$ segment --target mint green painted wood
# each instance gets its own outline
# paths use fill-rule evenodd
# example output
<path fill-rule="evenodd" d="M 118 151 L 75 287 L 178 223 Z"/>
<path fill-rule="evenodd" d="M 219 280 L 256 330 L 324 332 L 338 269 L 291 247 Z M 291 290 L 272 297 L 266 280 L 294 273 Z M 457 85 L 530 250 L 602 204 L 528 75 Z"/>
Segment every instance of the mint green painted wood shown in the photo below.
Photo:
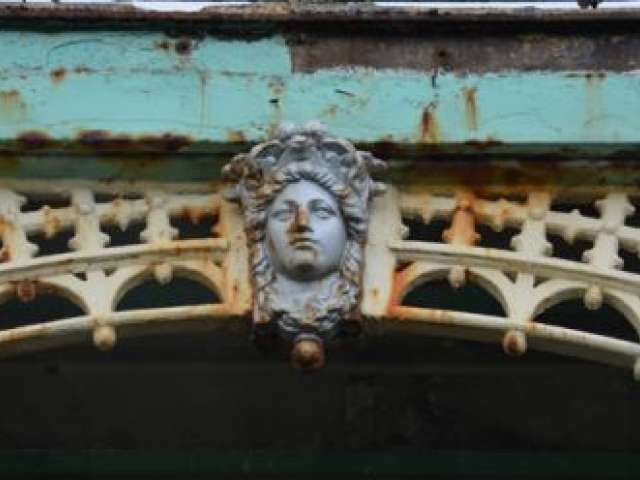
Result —
<path fill-rule="evenodd" d="M 304 122 L 315 118 L 327 124 L 334 133 L 357 142 L 392 141 L 405 144 L 463 144 L 470 141 L 497 142 L 516 145 L 613 143 L 620 147 L 640 143 L 640 75 L 636 72 L 589 75 L 579 72 L 534 73 L 522 72 L 494 75 L 460 75 L 404 70 L 343 69 L 321 70 L 314 73 L 293 72 L 285 40 L 278 36 L 252 41 L 204 38 L 187 54 L 175 53 L 175 41 L 154 32 L 66 32 L 48 33 L 0 31 L 0 142 L 11 141 L 26 131 L 41 130 L 60 140 L 73 141 L 82 130 L 106 129 L 112 133 L 133 135 L 173 133 L 187 135 L 199 145 L 221 144 L 242 140 L 253 142 L 263 140 L 280 121 Z"/>

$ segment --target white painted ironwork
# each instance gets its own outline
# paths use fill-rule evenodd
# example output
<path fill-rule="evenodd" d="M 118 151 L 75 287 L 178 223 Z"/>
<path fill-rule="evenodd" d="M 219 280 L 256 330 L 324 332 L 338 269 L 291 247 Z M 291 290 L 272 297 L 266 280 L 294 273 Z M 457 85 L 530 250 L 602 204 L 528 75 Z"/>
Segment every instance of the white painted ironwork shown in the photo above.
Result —
<path fill-rule="evenodd" d="M 448 196 L 425 193 L 405 193 L 389 192 L 374 211 L 372 241 L 368 251 L 364 313 L 370 317 L 385 318 L 384 327 L 419 332 L 501 342 L 506 352 L 515 355 L 523 354 L 528 346 L 632 368 L 637 378 L 640 373 L 640 345 L 634 342 L 537 322 L 536 318 L 547 309 L 568 299 L 582 297 L 587 309 L 599 309 L 604 301 L 623 315 L 636 331 L 640 333 L 640 274 L 621 271 L 623 264 L 618 252 L 620 247 L 637 255 L 640 250 L 640 229 L 625 225 L 625 219 L 635 211 L 626 194 L 613 192 L 593 201 L 600 214 L 599 218 L 585 217 L 577 209 L 570 212 L 554 211 L 554 196 L 547 192 L 530 192 L 526 201 L 490 200 L 475 197 L 467 191 Z M 484 288 L 496 298 L 506 313 L 505 317 L 404 306 L 403 297 L 422 283 L 446 277 L 455 289 L 469 279 Z M 427 225 L 436 218 L 448 220 L 451 227 L 443 235 L 443 243 L 402 240 L 403 232 L 398 226 L 400 216 L 418 219 Z M 477 246 L 476 221 L 500 232 L 505 225 L 520 230 L 511 239 L 512 251 Z M 553 257 L 549 234 L 561 235 L 569 244 L 578 239 L 592 242 L 592 248 L 584 252 L 582 263 Z M 389 253 L 380 255 L 379 227 L 385 229 Z"/>
<path fill-rule="evenodd" d="M 455 189 L 450 192 L 389 188 L 386 194 L 374 200 L 366 250 L 362 305 L 368 331 L 377 334 L 395 330 L 499 342 L 508 354 L 519 355 L 531 347 L 630 368 L 640 377 L 640 345 L 636 342 L 542 323 L 535 320 L 547 309 L 570 298 L 582 298 L 587 309 L 600 309 L 604 303 L 619 311 L 640 334 L 640 274 L 624 270 L 620 249 L 636 255 L 640 252 L 640 228 L 626 224 L 634 209 L 627 193 L 614 191 L 582 200 L 597 207 L 598 218 L 556 207 L 563 201 L 552 192 L 530 191 L 523 201 L 477 197 L 471 192 Z M 209 330 L 221 325 L 246 327 L 251 308 L 251 287 L 246 239 L 239 208 L 221 197 L 222 185 L 138 184 L 132 187 L 87 182 L 61 183 L 54 193 L 48 183 L 4 181 L 0 190 L 0 232 L 3 246 L 0 267 L 0 302 L 16 297 L 29 302 L 43 292 L 53 292 L 70 300 L 83 310 L 83 316 L 36 323 L 9 329 L 0 327 L 0 355 L 7 355 L 93 339 L 98 348 L 110 349 L 118 336 L 156 331 Z M 455 289 L 471 281 L 490 292 L 502 306 L 506 316 L 403 306 L 404 296 L 424 283 L 446 278 Z M 177 275 L 199 281 L 216 293 L 221 303 L 121 311 L 115 310 L 122 296 L 144 281 L 170 282 Z M 449 225 L 441 242 L 402 239 L 406 233 L 403 217 L 424 223 L 445 220 Z M 215 231 L 203 238 L 184 239 L 175 219 L 187 217 L 196 221 L 203 216 L 215 217 Z M 579 262 L 553 256 L 549 235 L 561 236 L 569 243 L 579 240 L 591 243 Z M 511 250 L 484 247 L 477 234 L 479 223 L 500 231 L 509 226 Z M 50 242 L 61 232 L 71 232 L 70 252 L 39 256 L 33 235 L 40 235 Z M 145 224 L 138 243 L 110 247 L 108 228 L 124 229 L 134 223 Z M 67 205 L 43 205 L 35 210 L 23 211 L 27 200 L 53 194 L 66 198 Z"/>
<path fill-rule="evenodd" d="M 69 299 L 86 313 L 80 317 L 63 319 L 0 331 L 0 354 L 6 355 L 26 350 L 46 348 L 87 338 L 93 332 L 94 343 L 101 349 L 110 349 L 116 341 L 116 335 L 134 329 L 140 332 L 175 323 L 177 328 L 210 327 L 213 320 L 230 318 L 245 313 L 250 305 L 247 277 L 247 256 L 241 220 L 234 206 L 222 203 L 219 194 L 209 191 L 185 193 L 165 186 L 157 186 L 141 192 L 119 191 L 108 201 L 96 201 L 92 189 L 86 186 L 69 186 L 66 194 L 70 204 L 56 209 L 46 205 L 35 211 L 20 211 L 30 194 L 41 194 L 38 188 L 29 193 L 29 185 L 17 185 L 19 190 L 28 192 L 25 197 L 9 187 L 0 189 L 2 252 L 4 261 L 0 266 L 0 299 L 5 300 L 15 296 L 26 302 L 33 300 L 41 291 L 51 292 Z M 130 290 L 151 277 L 162 283 L 169 283 L 174 273 L 201 282 L 217 294 L 220 304 L 115 311 L 119 300 Z M 171 219 L 186 217 L 196 222 L 205 215 L 217 218 L 216 231 L 207 238 L 180 240 L 180 231 L 171 225 Z M 41 234 L 48 240 L 63 230 L 72 230 L 74 235 L 68 243 L 73 252 L 36 257 L 38 247 L 29 241 L 29 236 Z M 144 222 L 145 228 L 140 235 L 141 243 L 109 248 L 109 236 L 100 230 L 113 225 L 123 230 L 132 222 Z M 139 198 L 126 198 L 129 193 L 144 194 Z"/>

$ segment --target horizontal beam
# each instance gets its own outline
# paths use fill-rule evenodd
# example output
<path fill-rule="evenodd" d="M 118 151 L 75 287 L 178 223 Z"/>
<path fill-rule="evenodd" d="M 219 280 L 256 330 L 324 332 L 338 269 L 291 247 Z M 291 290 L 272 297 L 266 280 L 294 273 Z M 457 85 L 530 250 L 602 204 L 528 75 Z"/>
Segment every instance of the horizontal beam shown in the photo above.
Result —
<path fill-rule="evenodd" d="M 174 38 L 152 31 L 0 31 L 0 150 L 19 154 L 57 151 L 104 154 L 118 152 L 205 153 L 236 148 L 266 139 L 283 122 L 303 123 L 312 119 L 323 121 L 335 134 L 359 143 L 397 145 L 414 155 L 475 153 L 490 154 L 585 154 L 630 157 L 639 152 L 640 98 L 637 94 L 640 66 L 639 49 L 603 48 L 600 57 L 627 58 L 621 65 L 602 63 L 609 71 L 598 71 L 598 61 L 573 61 L 580 70 L 565 70 L 560 62 L 551 70 L 519 70 L 513 60 L 488 72 L 467 60 L 449 69 L 427 62 L 421 68 L 414 59 L 430 52 L 428 42 L 414 40 L 400 63 L 392 60 L 400 52 L 398 44 L 386 60 L 357 60 L 357 42 L 349 38 L 329 39 L 331 48 L 310 45 L 307 50 L 292 45 L 291 38 L 278 34 L 255 39 L 184 36 Z M 459 53 L 467 47 L 450 39 L 443 43 Z M 352 59 L 333 55 L 351 44 Z M 583 39 L 580 56 L 594 45 Z M 478 71 L 463 73 L 466 65 Z M 568 52 L 569 36 L 561 52 Z M 633 45 L 640 41 L 628 36 Z"/>

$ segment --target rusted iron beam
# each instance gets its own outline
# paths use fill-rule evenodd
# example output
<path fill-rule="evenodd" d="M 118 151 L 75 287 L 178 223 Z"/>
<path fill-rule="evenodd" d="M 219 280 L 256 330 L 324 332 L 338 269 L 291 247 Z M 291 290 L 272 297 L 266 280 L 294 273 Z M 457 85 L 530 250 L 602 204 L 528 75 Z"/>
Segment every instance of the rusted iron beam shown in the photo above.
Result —
<path fill-rule="evenodd" d="M 204 22 L 220 21 L 297 23 L 358 22 L 378 23 L 383 21 L 402 22 L 423 22 L 432 24 L 455 23 L 460 21 L 468 23 L 486 22 L 501 23 L 515 21 L 519 23 L 540 22 L 549 24 L 561 22 L 577 22 L 603 25 L 612 22 L 623 22 L 629 25 L 640 17 L 637 11 L 626 9 L 612 9 L 593 11 L 559 9 L 511 8 L 439 8 L 431 6 L 425 7 L 391 7 L 365 3 L 322 3 L 312 4 L 277 2 L 269 2 L 255 5 L 232 5 L 210 6 L 196 12 L 164 11 L 153 11 L 130 5 L 118 5 L 12 4 L 0 6 L 0 17 L 15 19 L 77 20 L 104 21 L 114 20 L 127 22 L 169 20 L 175 21 Z"/>

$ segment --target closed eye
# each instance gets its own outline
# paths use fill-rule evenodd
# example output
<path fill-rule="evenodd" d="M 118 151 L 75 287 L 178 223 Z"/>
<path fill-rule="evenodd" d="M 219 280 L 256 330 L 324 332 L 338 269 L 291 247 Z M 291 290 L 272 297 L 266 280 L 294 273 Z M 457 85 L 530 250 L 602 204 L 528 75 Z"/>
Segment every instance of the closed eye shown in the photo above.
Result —
<path fill-rule="evenodd" d="M 323 219 L 332 217 L 336 216 L 336 212 L 333 207 L 323 200 L 319 199 L 315 199 L 310 202 L 309 208 L 312 213 L 319 218 Z"/>

